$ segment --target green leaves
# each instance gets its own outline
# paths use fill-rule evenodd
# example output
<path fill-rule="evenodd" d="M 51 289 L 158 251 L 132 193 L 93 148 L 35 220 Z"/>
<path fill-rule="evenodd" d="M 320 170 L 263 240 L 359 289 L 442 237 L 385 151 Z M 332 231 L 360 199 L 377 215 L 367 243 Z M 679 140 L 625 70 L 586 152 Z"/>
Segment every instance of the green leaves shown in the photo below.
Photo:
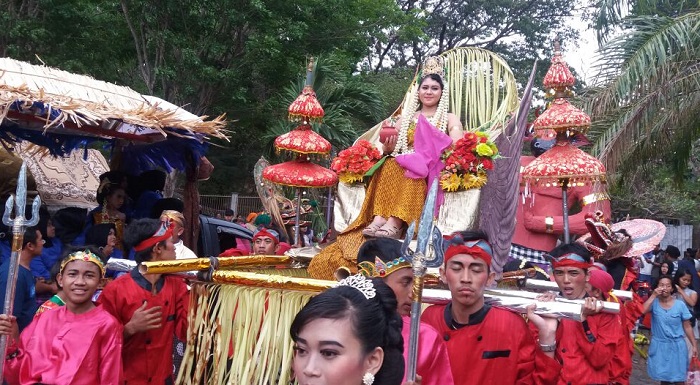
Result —
<path fill-rule="evenodd" d="M 692 12 L 676 18 L 652 16 L 640 17 L 627 19 L 624 24 L 626 33 L 612 40 L 603 47 L 598 67 L 603 80 L 598 87 L 591 90 L 586 94 L 587 106 L 591 113 L 593 123 L 589 136 L 594 139 L 593 153 L 601 158 L 612 173 L 619 169 L 628 170 L 642 162 L 662 154 L 668 157 L 670 148 L 675 150 L 671 157 L 678 155 L 677 164 L 687 161 L 688 148 L 696 137 L 698 116 L 696 112 L 700 102 L 698 83 L 700 76 L 697 53 L 700 48 L 698 34 L 700 27 L 700 12 Z"/>

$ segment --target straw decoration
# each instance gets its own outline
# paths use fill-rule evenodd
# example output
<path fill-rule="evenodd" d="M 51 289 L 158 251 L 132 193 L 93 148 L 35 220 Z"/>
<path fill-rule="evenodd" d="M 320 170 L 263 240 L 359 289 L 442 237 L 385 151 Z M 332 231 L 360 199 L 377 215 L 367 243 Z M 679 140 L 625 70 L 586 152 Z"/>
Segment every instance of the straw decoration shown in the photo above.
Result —
<path fill-rule="evenodd" d="M 19 111 L 26 114 L 38 114 L 35 103 L 43 105 L 46 114 L 38 117 L 43 118 L 45 132 L 53 128 L 59 127 L 66 122 L 70 122 L 79 127 L 86 126 L 102 127 L 122 122 L 154 130 L 164 136 L 169 135 L 192 138 L 167 129 L 180 129 L 191 133 L 226 139 L 225 123 L 223 115 L 208 121 L 206 116 L 200 117 L 182 114 L 182 110 L 165 102 L 150 101 L 144 96 L 129 88 L 93 79 L 92 77 L 74 74 L 54 68 L 39 66 L 7 58 L 0 58 L 0 124 L 6 117 L 11 106 L 18 107 Z"/>
<path fill-rule="evenodd" d="M 195 283 L 192 288 L 187 347 L 177 380 L 177 384 L 289 384 L 293 354 L 293 344 L 289 334 L 291 323 L 298 312 L 315 293 L 296 292 L 285 290 L 248 287 L 244 286 Z"/>

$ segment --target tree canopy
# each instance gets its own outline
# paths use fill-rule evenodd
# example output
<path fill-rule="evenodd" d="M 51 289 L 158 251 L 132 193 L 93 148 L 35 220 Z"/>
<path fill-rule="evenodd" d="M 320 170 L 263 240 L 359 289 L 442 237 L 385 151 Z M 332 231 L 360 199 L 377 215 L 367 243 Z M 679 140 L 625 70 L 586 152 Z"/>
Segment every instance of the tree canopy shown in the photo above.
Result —
<path fill-rule="evenodd" d="M 572 35 L 564 19 L 571 15 L 574 2 L 566 0 L 509 0 L 487 1 L 446 0 L 302 0 L 292 2 L 277 0 L 138 0 L 0 0 L 0 55 L 51 66 L 128 86 L 140 92 L 161 97 L 194 113 L 212 116 L 227 113 L 232 142 L 216 142 L 209 153 L 216 170 L 211 180 L 202 185 L 204 191 L 226 193 L 252 189 L 251 170 L 258 156 L 270 149 L 262 138 L 274 134 L 286 115 L 286 100 L 303 72 L 308 56 L 323 56 L 333 63 L 333 75 L 324 91 L 330 114 L 338 111 L 336 124 L 330 119 L 325 129 L 338 136 L 337 145 L 348 141 L 350 131 L 361 132 L 373 125 L 368 120 L 380 119 L 398 106 L 417 64 L 426 56 L 463 45 L 484 47 L 503 55 L 523 81 L 535 60 L 544 57 L 553 33 Z M 378 90 L 385 101 L 373 109 L 359 100 L 379 97 Z"/>

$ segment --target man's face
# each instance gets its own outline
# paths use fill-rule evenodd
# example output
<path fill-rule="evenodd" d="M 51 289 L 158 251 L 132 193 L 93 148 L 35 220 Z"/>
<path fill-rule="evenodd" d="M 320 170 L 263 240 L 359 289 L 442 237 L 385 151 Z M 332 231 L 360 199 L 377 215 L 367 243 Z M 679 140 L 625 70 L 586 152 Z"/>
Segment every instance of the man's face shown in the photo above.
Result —
<path fill-rule="evenodd" d="M 554 268 L 553 272 L 555 280 L 564 297 L 568 299 L 579 299 L 584 297 L 586 293 L 586 283 L 588 282 L 589 276 L 585 270 L 581 268 L 571 267 L 560 267 L 558 268 Z"/>
<path fill-rule="evenodd" d="M 600 300 L 604 300 L 602 291 L 599 289 L 592 287 L 590 283 L 586 283 L 586 291 L 588 295 L 588 296 L 593 297 Z"/>
<path fill-rule="evenodd" d="M 36 230 L 37 238 L 36 236 L 36 240 L 33 244 L 31 242 L 27 244 L 26 248 L 31 252 L 32 256 L 37 256 L 42 255 L 44 242 L 45 242 L 41 233 L 39 230 Z"/>
<path fill-rule="evenodd" d="M 274 255 L 278 245 L 276 241 L 272 238 L 268 236 L 260 236 L 255 239 L 254 244 L 254 253 L 261 255 Z"/>
<path fill-rule="evenodd" d="M 407 268 L 402 268 L 393 272 L 384 279 L 384 281 L 393 291 L 397 298 L 399 315 L 406 316 L 410 315 L 413 295 L 412 291 L 414 278 L 411 268 L 405 267 Z"/>
<path fill-rule="evenodd" d="M 487 285 L 491 283 L 495 278 L 495 273 L 489 273 L 489 268 L 484 260 L 465 254 L 457 254 L 449 259 L 444 268 L 441 268 L 441 274 L 443 281 L 447 283 L 451 293 L 453 302 L 465 307 L 483 306 L 483 292 Z"/>

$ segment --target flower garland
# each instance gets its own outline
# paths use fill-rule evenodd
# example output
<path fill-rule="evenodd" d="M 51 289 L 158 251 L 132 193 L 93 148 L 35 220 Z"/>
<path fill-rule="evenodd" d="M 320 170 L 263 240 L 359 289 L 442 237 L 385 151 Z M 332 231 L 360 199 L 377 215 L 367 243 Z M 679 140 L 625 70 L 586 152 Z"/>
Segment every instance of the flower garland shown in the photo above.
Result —
<path fill-rule="evenodd" d="M 374 147 L 368 140 L 359 140 L 356 144 L 342 151 L 332 160 L 330 168 L 337 173 L 341 182 L 348 184 L 362 181 L 365 173 L 373 167 L 382 156 L 381 152 Z"/>
<path fill-rule="evenodd" d="M 483 132 L 468 132 L 460 139 L 443 153 L 442 159 L 445 164 L 445 169 L 441 172 L 440 179 L 441 186 L 445 191 L 452 192 L 462 190 L 477 189 L 483 187 L 487 181 L 486 171 L 493 169 L 493 160 L 499 158 L 498 149 L 494 143 L 489 140 L 487 134 Z"/>

